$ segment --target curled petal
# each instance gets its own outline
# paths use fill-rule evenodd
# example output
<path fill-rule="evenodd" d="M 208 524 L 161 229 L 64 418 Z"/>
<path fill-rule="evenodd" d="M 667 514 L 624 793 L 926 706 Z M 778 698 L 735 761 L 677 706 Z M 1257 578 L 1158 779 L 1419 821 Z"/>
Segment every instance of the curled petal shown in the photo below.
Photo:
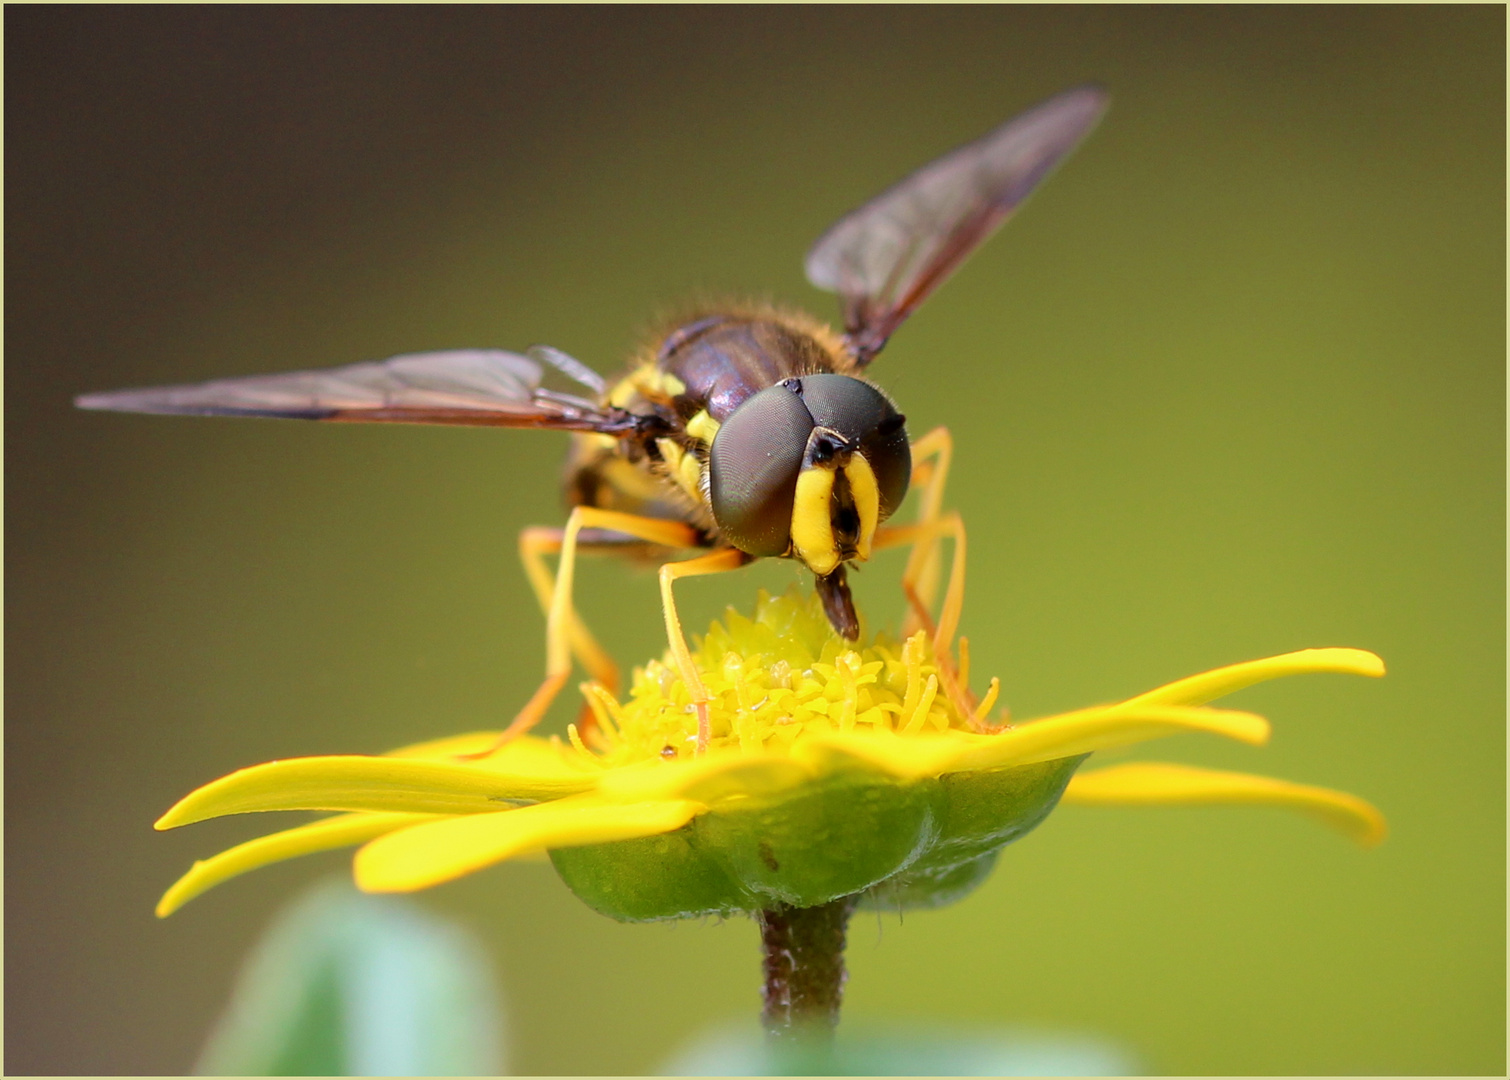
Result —
<path fill-rule="evenodd" d="M 1260 776 L 1161 763 L 1132 763 L 1081 773 L 1072 778 L 1063 797 L 1063 802 L 1093 805 L 1207 805 L 1214 804 L 1269 805 L 1299 810 L 1338 830 L 1363 846 L 1375 846 L 1388 835 L 1384 816 L 1367 801 L 1347 793 Z"/>
<path fill-rule="evenodd" d="M 1250 713 L 1219 709 L 1167 706 L 1134 707 L 1106 706 L 1038 719 L 997 734 L 985 735 L 952 731 L 928 735 L 903 736 L 883 731 L 860 733 L 820 733 L 797 743 L 791 750 L 792 758 L 806 763 L 814 773 L 825 773 L 859 765 L 907 779 L 974 770 L 1018 766 L 1071 757 L 1184 732 L 1202 732 L 1222 735 L 1256 746 L 1267 741 L 1270 729 L 1266 719 Z"/>
<path fill-rule="evenodd" d="M 156 915 L 162 919 L 212 887 L 241 874 L 277 862 L 312 853 L 360 844 L 399 828 L 434 819 L 434 815 L 399 813 L 340 815 L 255 839 L 231 848 L 207 860 L 196 861 L 191 869 L 169 888 L 156 906 Z"/>
<path fill-rule="evenodd" d="M 624 804 L 588 796 L 487 814 L 469 815 L 425 823 L 380 837 L 357 852 L 353 868 L 358 886 L 368 892 L 405 892 L 433 886 L 525 852 L 626 840 L 675 831 L 706 807 L 690 800 L 663 800 Z"/>
<path fill-rule="evenodd" d="M 513 774 L 500 772 L 498 768 L 472 763 L 366 756 L 330 756 L 288 759 L 242 769 L 203 786 L 182 799 L 154 824 L 159 831 L 219 816 L 248 812 L 295 809 L 304 810 L 446 813 L 476 813 L 496 810 L 511 800 L 550 800 L 590 789 L 596 782 L 595 776 L 562 765 L 554 774 L 543 770 Z"/>
<path fill-rule="evenodd" d="M 1201 705 L 1256 683 L 1291 675 L 1316 672 L 1345 673 L 1377 678 L 1385 674 L 1384 661 L 1370 651 L 1348 648 L 1317 648 L 1298 651 L 1258 660 L 1231 665 L 1176 681 L 1125 701 L 1122 706 L 1167 705 Z"/>
<path fill-rule="evenodd" d="M 1091 709 L 1036 720 L 993 736 L 977 736 L 975 745 L 957 755 L 947 771 L 956 771 L 1022 765 L 1074 756 L 1094 751 L 1112 749 L 1183 732 L 1202 732 L 1221 735 L 1252 745 L 1264 745 L 1270 734 L 1269 724 L 1263 717 L 1240 711 L 1165 705 L 1134 707 L 1125 705 Z"/>

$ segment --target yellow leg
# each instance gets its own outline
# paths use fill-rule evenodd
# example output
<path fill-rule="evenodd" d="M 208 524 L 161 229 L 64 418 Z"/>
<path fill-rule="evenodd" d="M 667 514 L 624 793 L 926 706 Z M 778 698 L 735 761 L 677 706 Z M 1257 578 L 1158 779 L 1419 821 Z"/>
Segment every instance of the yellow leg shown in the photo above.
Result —
<path fill-rule="evenodd" d="M 939 662 L 941 681 L 957 707 L 966 717 L 973 713 L 976 703 L 954 671 L 950 650 L 959 624 L 964 598 L 966 557 L 966 534 L 962 519 L 957 512 L 951 511 L 932 520 L 904 526 L 888 526 L 878 529 L 873 546 L 875 550 L 911 544 L 914 555 L 925 544 L 935 548 L 939 539 L 953 539 L 954 550 L 944 601 L 933 636 L 934 650 Z M 921 604 L 923 599 L 904 575 L 904 585 L 913 604 Z M 928 617 L 924 607 L 923 618 Z"/>
<path fill-rule="evenodd" d="M 545 556 L 560 553 L 564 542 L 564 529 L 531 526 L 520 533 L 519 550 L 521 561 L 544 614 L 548 617 L 556 585 L 555 578 L 545 562 Z M 573 610 L 568 630 L 572 653 L 593 679 L 616 695 L 619 687 L 619 671 L 617 665 L 600 646 Z"/>
<path fill-rule="evenodd" d="M 667 521 L 580 505 L 572 511 L 558 539 L 550 532 L 537 533 L 528 541 L 521 537 L 521 551 L 530 547 L 523 563 L 537 594 L 545 597 L 544 585 L 550 585 L 545 630 L 545 680 L 491 747 L 470 757 L 485 757 L 539 723 L 571 674 L 572 653 L 578 653 L 590 670 L 596 664 L 601 672 L 613 663 L 582 626 L 572 605 L 572 590 L 577 572 L 577 535 L 584 529 L 607 529 L 667 548 L 695 548 L 703 541 L 697 530 L 682 521 Z M 707 727 L 707 695 L 692 663 L 692 654 L 681 636 L 681 623 L 672 607 L 666 607 L 667 634 L 675 628 L 671 651 L 678 664 L 678 672 L 699 700 L 699 727 Z M 546 551 L 558 547 L 561 553 L 553 583 L 542 559 Z M 661 603 L 669 605 L 670 591 L 666 570 L 682 563 L 670 563 L 661 569 Z M 706 558 L 688 560 L 687 567 L 704 562 Z M 715 572 L 712 567 L 689 572 Z M 731 551 L 743 562 L 742 551 Z M 597 654 L 590 664 L 585 657 Z M 719 556 L 728 556 L 728 551 L 719 551 Z"/>
<path fill-rule="evenodd" d="M 932 545 L 942 538 L 952 539 L 955 546 L 945 598 L 934 635 L 934 649 L 941 654 L 948 653 L 958 626 L 963 604 L 966 557 L 966 534 L 962 519 L 957 511 L 951 511 L 930 522 L 899 526 L 885 526 L 877 531 L 873 546 L 876 550 L 912 544 L 915 551 L 925 543 Z"/>
<path fill-rule="evenodd" d="M 672 592 L 673 583 L 678 578 L 712 574 L 737 569 L 750 561 L 750 556 L 737 549 L 728 548 L 685 561 L 665 564 L 659 570 L 662 603 L 668 640 L 678 671 L 693 700 L 698 716 L 697 754 L 706 752 L 710 736 L 708 706 L 709 696 L 701 680 L 682 631 Z"/>
<path fill-rule="evenodd" d="M 921 492 L 918 525 L 930 526 L 941 518 L 944 489 L 952 457 L 952 436 L 946 427 L 939 427 L 932 430 L 912 444 L 913 471 L 912 483 Z M 910 605 L 902 627 L 905 636 L 921 628 L 934 629 L 929 613 L 937 592 L 940 570 L 936 536 L 929 536 L 915 542 L 903 574 L 903 587 Z"/>

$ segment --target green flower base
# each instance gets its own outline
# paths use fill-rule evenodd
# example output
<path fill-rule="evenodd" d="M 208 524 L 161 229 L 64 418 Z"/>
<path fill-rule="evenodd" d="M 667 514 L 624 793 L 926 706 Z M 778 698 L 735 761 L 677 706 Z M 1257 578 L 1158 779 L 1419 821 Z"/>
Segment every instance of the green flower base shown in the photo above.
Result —
<path fill-rule="evenodd" d="M 865 905 L 897 910 L 937 907 L 961 899 L 985 879 L 1002 847 L 1033 829 L 1054 807 L 1084 755 L 1043 763 L 905 782 L 859 769 L 828 777 L 822 783 L 773 799 L 751 798 L 695 819 L 676 832 L 633 840 L 552 850 L 550 859 L 569 888 L 594 910 L 622 921 L 645 921 L 756 912 L 778 906 L 811 907 L 863 892 Z"/>

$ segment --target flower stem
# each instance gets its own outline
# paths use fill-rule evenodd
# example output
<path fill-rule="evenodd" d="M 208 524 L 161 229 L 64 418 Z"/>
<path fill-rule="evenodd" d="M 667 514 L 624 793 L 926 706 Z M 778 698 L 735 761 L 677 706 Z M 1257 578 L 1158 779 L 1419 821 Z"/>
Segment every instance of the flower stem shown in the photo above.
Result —
<path fill-rule="evenodd" d="M 843 987 L 847 976 L 843 960 L 847 922 L 858 898 L 852 895 L 810 908 L 796 908 L 783 905 L 762 911 L 758 918 L 762 936 L 764 982 L 762 1019 L 769 1039 L 785 1041 L 792 1038 L 830 1040 L 838 1023 Z"/>

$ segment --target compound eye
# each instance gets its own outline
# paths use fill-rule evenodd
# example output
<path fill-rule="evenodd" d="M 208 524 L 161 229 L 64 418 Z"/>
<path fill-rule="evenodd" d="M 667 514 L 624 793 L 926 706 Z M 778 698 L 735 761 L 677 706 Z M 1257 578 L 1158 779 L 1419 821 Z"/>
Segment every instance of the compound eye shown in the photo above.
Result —
<path fill-rule="evenodd" d="M 861 443 L 861 450 L 875 474 L 879 491 L 879 519 L 884 521 L 899 507 L 908 490 L 912 468 L 909 442 L 905 429 L 905 418 L 894 411 Z"/>
<path fill-rule="evenodd" d="M 835 374 L 816 374 L 800 379 L 803 402 L 817 425 L 832 429 L 859 447 L 876 475 L 880 501 L 880 517 L 883 521 L 898 508 L 907 491 L 911 470 L 910 448 L 905 430 L 905 420 L 881 391 L 868 383 L 850 376 Z"/>
<path fill-rule="evenodd" d="M 710 452 L 710 500 L 714 518 L 725 537 L 739 549 L 756 556 L 781 556 L 788 550 L 796 486 L 813 420 L 802 401 L 787 387 L 779 385 L 760 391 L 741 404 L 716 431 Z"/>

